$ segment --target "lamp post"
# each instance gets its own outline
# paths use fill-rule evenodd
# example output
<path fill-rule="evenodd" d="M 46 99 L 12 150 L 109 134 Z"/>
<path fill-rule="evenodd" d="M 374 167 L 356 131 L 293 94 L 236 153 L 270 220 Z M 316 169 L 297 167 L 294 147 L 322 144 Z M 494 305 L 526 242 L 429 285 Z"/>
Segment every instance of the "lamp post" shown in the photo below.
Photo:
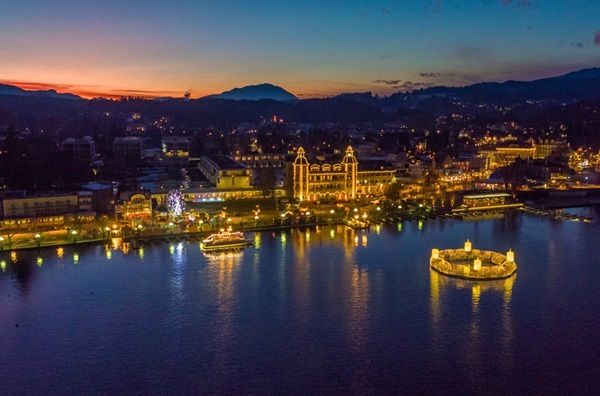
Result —
<path fill-rule="evenodd" d="M 76 230 L 71 230 L 71 232 L 70 232 L 73 244 L 75 244 L 77 243 L 77 239 L 78 231 Z"/>
<path fill-rule="evenodd" d="M 34 236 L 36 244 L 38 248 L 41 246 L 41 235 L 40 233 L 36 233 Z"/>
<path fill-rule="evenodd" d="M 0 251 L 4 250 L 3 249 L 4 239 L 4 237 L 0 236 Z"/>

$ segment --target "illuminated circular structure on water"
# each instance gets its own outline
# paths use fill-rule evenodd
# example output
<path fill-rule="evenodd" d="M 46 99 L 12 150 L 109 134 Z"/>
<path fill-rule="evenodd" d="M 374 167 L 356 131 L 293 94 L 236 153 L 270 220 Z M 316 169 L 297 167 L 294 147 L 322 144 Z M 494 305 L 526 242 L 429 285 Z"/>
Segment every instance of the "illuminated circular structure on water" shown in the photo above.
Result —
<path fill-rule="evenodd" d="M 501 279 L 509 277 L 515 273 L 517 268 L 514 251 L 510 250 L 505 254 L 492 251 L 473 249 L 471 241 L 467 240 L 463 249 L 444 249 L 446 250 L 433 249 L 430 261 L 431 268 L 445 275 L 460 278 L 478 280 L 486 280 Z"/>

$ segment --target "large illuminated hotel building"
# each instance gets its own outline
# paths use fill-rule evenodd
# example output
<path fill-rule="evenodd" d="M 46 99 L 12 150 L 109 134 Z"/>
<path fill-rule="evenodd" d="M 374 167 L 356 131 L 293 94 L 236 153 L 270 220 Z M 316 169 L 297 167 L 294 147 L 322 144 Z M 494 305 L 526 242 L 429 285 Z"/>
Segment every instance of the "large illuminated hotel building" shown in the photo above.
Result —
<path fill-rule="evenodd" d="M 380 162 L 367 161 L 359 164 L 352 148 L 348 147 L 341 162 L 332 164 L 324 163 L 309 163 L 303 148 L 299 148 L 295 159 L 292 165 L 292 184 L 294 198 L 300 201 L 318 201 L 324 198 L 345 201 L 367 196 L 372 196 L 382 195 L 395 178 L 395 169 Z"/>

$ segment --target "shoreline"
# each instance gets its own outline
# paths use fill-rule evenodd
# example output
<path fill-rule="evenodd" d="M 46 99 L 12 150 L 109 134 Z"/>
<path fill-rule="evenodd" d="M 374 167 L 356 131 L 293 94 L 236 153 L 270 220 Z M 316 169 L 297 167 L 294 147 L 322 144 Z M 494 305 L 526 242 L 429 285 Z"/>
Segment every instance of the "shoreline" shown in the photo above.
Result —
<path fill-rule="evenodd" d="M 13 247 L 4 247 L 0 249 L 0 253 L 9 253 L 15 251 L 39 250 L 82 245 L 98 245 L 110 243 L 113 238 L 120 238 L 124 242 L 131 243 L 133 248 L 137 248 L 141 244 L 159 240 L 199 239 L 217 231 L 215 230 L 200 231 L 175 233 L 130 236 L 132 235 L 122 235 L 111 238 L 107 238 L 81 239 L 76 242 L 64 241 L 59 241 L 38 245 L 34 243 L 26 245 Z M 344 221 L 334 221 L 316 222 L 300 224 L 280 225 L 281 226 L 272 225 L 261 227 L 251 227 L 238 230 L 244 232 L 254 232 L 277 231 L 308 227 L 323 226 L 345 225 Z"/>

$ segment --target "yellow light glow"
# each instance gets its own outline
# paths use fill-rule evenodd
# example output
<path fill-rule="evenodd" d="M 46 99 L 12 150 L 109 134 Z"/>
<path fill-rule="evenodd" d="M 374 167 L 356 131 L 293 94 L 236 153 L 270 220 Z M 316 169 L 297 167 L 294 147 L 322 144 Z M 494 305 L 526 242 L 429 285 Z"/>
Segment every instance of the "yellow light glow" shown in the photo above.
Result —
<path fill-rule="evenodd" d="M 464 247 L 465 252 L 471 252 L 472 250 L 472 244 L 470 240 L 469 239 L 465 242 Z"/>
<path fill-rule="evenodd" d="M 515 262 L 515 253 L 514 253 L 511 248 L 507 253 L 506 255 L 508 263 L 509 262 Z"/>

